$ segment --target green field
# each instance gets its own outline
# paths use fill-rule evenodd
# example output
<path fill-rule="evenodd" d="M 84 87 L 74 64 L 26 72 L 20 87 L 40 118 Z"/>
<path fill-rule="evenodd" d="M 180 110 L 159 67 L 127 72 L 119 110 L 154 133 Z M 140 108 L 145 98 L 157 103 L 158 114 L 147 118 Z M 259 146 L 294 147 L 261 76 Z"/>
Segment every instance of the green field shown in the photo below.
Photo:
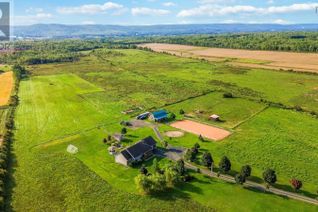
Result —
<path fill-rule="evenodd" d="M 179 114 L 180 109 L 185 110 L 186 116 L 200 121 L 216 125 L 227 128 L 233 128 L 242 123 L 246 121 L 266 108 L 267 106 L 263 104 L 258 103 L 244 99 L 238 98 L 223 98 L 223 93 L 214 92 L 207 95 L 184 101 L 180 103 L 174 104 L 165 108 L 169 111 L 173 112 L 177 114 L 177 118 L 181 119 L 184 117 Z M 221 118 L 222 122 L 218 122 L 210 121 L 209 117 L 214 114 L 218 114 Z"/>
<path fill-rule="evenodd" d="M 166 108 L 177 114 L 181 108 L 191 113 L 201 109 L 204 113 L 193 118 L 206 122 L 206 114 L 219 113 L 226 121 L 219 125 L 230 129 L 241 123 L 234 131 L 232 136 L 219 143 L 209 141 L 202 143 L 202 150 L 210 150 L 217 162 L 224 154 L 229 156 L 236 170 L 247 163 L 252 165 L 254 178 L 258 180 L 264 168 L 273 168 L 277 171 L 280 185 L 285 187 L 291 177 L 297 177 L 304 181 L 304 190 L 313 194 L 317 180 L 317 138 L 314 132 L 318 125 L 317 119 L 305 113 L 273 108 L 262 111 L 267 105 L 255 101 L 261 98 L 290 105 L 298 104 L 311 110 L 318 110 L 318 105 L 314 97 L 308 96 L 309 100 L 303 103 L 297 101 L 310 92 L 315 92 L 315 87 L 318 83 L 318 76 L 310 75 L 260 70 L 240 70 L 217 63 L 211 63 L 136 50 L 99 50 L 92 54 L 83 58 L 79 62 L 32 66 L 30 78 L 21 82 L 19 95 L 20 103 L 16 115 L 16 141 L 14 145 L 14 153 L 17 163 L 14 174 L 12 208 L 16 211 L 33 211 L 37 210 L 56 211 L 111 211 L 115 210 L 150 211 L 201 211 L 208 210 L 237 211 L 239 206 L 244 205 L 243 211 L 317 211 L 315 206 L 273 195 L 248 190 L 241 187 L 195 174 L 197 179 L 191 183 L 184 184 L 162 195 L 154 196 L 142 196 L 137 193 L 133 180 L 139 169 L 127 168 L 114 163 L 114 158 L 107 153 L 107 146 L 101 140 L 108 135 L 121 130 L 120 121 L 130 119 L 130 115 L 123 115 L 121 111 L 136 107 L 149 108 Z M 149 135 L 155 136 L 151 128 L 141 128 L 136 130 L 128 129 L 128 140 L 124 142 L 126 146 Z M 177 146 L 192 147 L 198 140 L 197 136 L 187 134 L 182 138 L 167 140 L 172 144 Z M 70 143 L 79 147 L 79 153 L 73 156 L 66 153 L 66 148 Z M 232 92 L 241 98 L 223 99 L 223 92 Z M 162 124 L 159 129 L 163 132 L 172 128 Z M 207 92 L 212 92 L 202 97 L 187 99 Z M 160 161 L 161 166 L 169 161 L 165 159 Z M 257 83 L 257 77 L 265 79 Z"/>
<path fill-rule="evenodd" d="M 5 125 L 7 117 L 8 111 L 8 109 L 0 109 L 0 135 L 3 135 L 5 131 Z"/>

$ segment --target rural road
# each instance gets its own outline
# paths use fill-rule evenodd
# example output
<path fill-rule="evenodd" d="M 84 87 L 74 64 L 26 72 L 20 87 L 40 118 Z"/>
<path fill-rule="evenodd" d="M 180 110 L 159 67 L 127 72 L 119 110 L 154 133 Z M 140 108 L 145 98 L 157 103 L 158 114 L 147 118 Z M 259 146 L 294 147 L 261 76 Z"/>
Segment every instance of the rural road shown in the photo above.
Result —
<path fill-rule="evenodd" d="M 289 198 L 297 200 L 316 205 L 318 206 L 318 200 L 311 198 L 298 194 L 271 187 L 268 190 L 265 185 L 260 184 L 250 181 L 246 181 L 244 184 L 245 187 L 248 187 L 256 189 L 263 192 L 270 192 L 277 195 L 281 196 L 285 196 Z M 169 144 L 168 143 L 167 151 L 165 152 L 158 150 L 155 154 L 160 157 L 165 157 L 170 159 L 174 161 L 177 161 L 183 158 L 183 155 L 185 151 L 185 149 L 181 147 L 174 147 Z M 224 180 L 224 181 L 232 183 L 236 183 L 234 177 L 228 175 L 220 174 L 218 177 L 217 173 L 211 171 L 206 169 L 200 169 L 200 172 L 205 175 L 211 177 Z M 161 142 L 164 141 L 163 137 L 160 132 L 157 126 L 153 125 L 152 127 L 156 135 Z M 187 168 L 196 171 L 197 171 L 198 167 L 191 164 L 187 162 L 185 162 L 186 169 Z"/>
<path fill-rule="evenodd" d="M 270 192 L 277 195 L 281 196 L 285 196 L 289 198 L 309 203 L 316 205 L 318 205 L 318 200 L 301 195 L 294 193 L 275 188 L 271 187 L 268 190 L 265 185 L 260 184 L 250 181 L 245 181 L 247 182 L 243 185 L 249 187 L 265 192 Z M 206 169 L 200 169 L 201 173 L 210 177 L 221 179 L 228 182 L 232 183 L 236 183 L 234 178 L 231 176 L 222 174 L 218 177 L 216 172 L 211 173 L 211 171 Z M 186 162 L 185 161 L 186 168 L 197 171 L 196 170 L 199 168 L 195 166 Z"/>

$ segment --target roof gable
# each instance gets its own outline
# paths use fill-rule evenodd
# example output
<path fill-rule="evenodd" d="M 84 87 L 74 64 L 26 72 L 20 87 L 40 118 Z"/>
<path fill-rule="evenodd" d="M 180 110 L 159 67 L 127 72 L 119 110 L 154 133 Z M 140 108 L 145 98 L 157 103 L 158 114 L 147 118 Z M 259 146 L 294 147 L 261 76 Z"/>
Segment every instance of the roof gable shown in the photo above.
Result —
<path fill-rule="evenodd" d="M 127 160 L 131 159 L 132 157 L 135 158 L 140 156 L 144 154 L 149 151 L 153 150 L 153 148 L 156 144 L 156 141 L 150 136 L 146 138 L 129 147 L 121 152 Z"/>
<path fill-rule="evenodd" d="M 155 146 L 156 145 L 156 141 L 153 139 L 154 138 L 150 136 L 142 140 L 143 143 L 150 146 Z"/>

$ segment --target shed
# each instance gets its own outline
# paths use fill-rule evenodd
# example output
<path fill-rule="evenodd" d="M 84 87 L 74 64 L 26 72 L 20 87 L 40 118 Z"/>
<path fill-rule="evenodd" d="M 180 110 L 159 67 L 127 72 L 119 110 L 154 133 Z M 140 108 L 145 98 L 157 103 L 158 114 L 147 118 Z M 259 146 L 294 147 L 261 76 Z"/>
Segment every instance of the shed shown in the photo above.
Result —
<path fill-rule="evenodd" d="M 71 144 L 67 147 L 67 152 L 72 153 L 70 154 L 74 154 L 78 153 L 78 148 L 75 146 Z"/>
<path fill-rule="evenodd" d="M 152 113 L 150 117 L 152 120 L 159 122 L 167 119 L 168 117 L 168 112 L 165 110 L 161 110 L 153 112 Z"/>
<path fill-rule="evenodd" d="M 215 114 L 214 114 L 210 116 L 210 120 L 219 121 L 220 120 L 220 116 Z"/>

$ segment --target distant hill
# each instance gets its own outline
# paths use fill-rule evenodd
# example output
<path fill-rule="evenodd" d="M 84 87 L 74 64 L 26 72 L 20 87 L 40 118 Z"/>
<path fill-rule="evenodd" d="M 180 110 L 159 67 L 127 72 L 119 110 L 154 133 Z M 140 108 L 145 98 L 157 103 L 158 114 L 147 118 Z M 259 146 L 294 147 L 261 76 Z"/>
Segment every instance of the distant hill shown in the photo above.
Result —
<path fill-rule="evenodd" d="M 71 38 L 78 37 L 82 38 L 97 37 L 124 36 L 143 36 L 166 35 L 177 35 L 200 34 L 214 34 L 225 33 L 248 32 L 292 31 L 318 31 L 318 24 L 283 25 L 269 24 L 210 24 L 176 25 L 163 25 L 141 26 L 130 26 L 108 25 L 73 25 L 51 24 L 36 24 L 38 25 L 22 26 L 18 26 L 14 27 L 14 36 L 27 38 Z"/>

